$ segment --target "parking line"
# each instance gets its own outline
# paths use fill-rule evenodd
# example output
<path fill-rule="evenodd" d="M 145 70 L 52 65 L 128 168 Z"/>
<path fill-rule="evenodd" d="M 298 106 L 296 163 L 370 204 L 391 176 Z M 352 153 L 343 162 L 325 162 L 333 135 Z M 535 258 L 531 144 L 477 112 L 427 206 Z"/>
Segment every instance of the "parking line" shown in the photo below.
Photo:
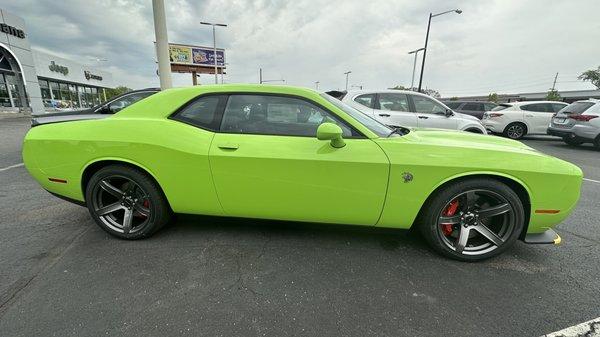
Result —
<path fill-rule="evenodd" d="M 0 168 L 0 172 L 6 171 L 10 169 L 19 167 L 24 166 L 24 163 L 21 163 L 13 165 L 3 168 Z"/>
<path fill-rule="evenodd" d="M 600 332 L 600 316 L 598 318 L 569 327 L 559 331 L 544 335 L 543 337 L 566 337 L 589 336 L 597 336 L 597 333 Z"/>
<path fill-rule="evenodd" d="M 586 178 L 583 178 L 583 180 L 591 182 L 600 184 L 600 181 Z"/>

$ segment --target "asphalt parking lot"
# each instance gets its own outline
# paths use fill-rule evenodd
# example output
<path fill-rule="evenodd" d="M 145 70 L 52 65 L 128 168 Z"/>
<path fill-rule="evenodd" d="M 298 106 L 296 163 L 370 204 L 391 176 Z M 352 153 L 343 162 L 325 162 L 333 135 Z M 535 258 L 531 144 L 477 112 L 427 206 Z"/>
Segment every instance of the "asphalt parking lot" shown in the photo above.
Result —
<path fill-rule="evenodd" d="M 539 336 L 600 316 L 600 170 L 600 153 L 589 146 L 573 149 L 555 138 L 541 137 L 525 139 L 525 143 L 541 151 L 570 161 L 580 166 L 589 180 L 583 182 L 581 201 L 572 216 L 557 228 L 564 241 L 560 246 L 532 246 L 519 242 L 506 255 L 481 263 L 464 263 L 447 260 L 433 253 L 418 236 L 403 232 L 365 228 L 184 216 L 148 240 L 130 242 L 112 238 L 93 223 L 86 209 L 55 198 L 40 188 L 19 164 L 21 140 L 28 128 L 28 120 L 23 118 L 4 118 L 0 123 L 0 336 L 168 336 L 172 335 L 219 336 Z"/>

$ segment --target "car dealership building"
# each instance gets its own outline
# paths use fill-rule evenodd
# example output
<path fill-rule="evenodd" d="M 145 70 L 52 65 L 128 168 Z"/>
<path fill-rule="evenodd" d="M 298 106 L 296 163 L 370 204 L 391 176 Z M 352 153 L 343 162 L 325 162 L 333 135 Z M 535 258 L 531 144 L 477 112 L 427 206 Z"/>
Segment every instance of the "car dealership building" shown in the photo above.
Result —
<path fill-rule="evenodd" d="M 83 108 L 92 106 L 104 100 L 104 89 L 113 87 L 112 75 L 108 72 L 38 50 L 32 50 L 30 45 L 24 19 L 0 9 L 0 112 L 27 112 L 40 113 L 50 109 L 61 108 Z"/>

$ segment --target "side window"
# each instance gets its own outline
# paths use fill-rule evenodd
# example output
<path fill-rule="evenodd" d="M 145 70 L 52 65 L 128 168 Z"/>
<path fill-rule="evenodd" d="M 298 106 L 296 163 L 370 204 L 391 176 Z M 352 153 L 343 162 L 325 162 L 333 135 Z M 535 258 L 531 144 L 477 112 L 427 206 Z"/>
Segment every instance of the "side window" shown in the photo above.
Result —
<path fill-rule="evenodd" d="M 413 95 L 412 97 L 415 108 L 417 113 L 443 113 L 446 111 L 445 107 L 430 99 L 426 97 L 417 95 Z"/>
<path fill-rule="evenodd" d="M 467 103 L 463 106 L 462 110 L 471 111 L 484 111 L 483 104 L 481 103 Z"/>
<path fill-rule="evenodd" d="M 454 109 L 458 109 L 462 103 L 458 102 L 446 102 L 443 104 L 446 104 L 449 108 Z"/>
<path fill-rule="evenodd" d="M 484 108 L 485 110 L 483 111 L 490 111 L 496 107 L 497 106 L 496 104 L 488 103 L 484 103 Z"/>
<path fill-rule="evenodd" d="M 374 108 L 375 102 L 375 94 L 364 94 L 366 95 L 361 95 L 354 98 L 354 101 L 362 105 L 370 108 Z"/>
<path fill-rule="evenodd" d="M 554 112 L 557 112 L 564 108 L 566 105 L 567 107 L 567 105 L 555 103 L 553 103 L 551 104 Z"/>
<path fill-rule="evenodd" d="M 395 111 L 399 111 L 406 112 L 410 111 L 409 107 L 408 98 L 407 94 L 385 93 L 381 93 L 378 95 L 379 99 L 379 106 L 381 110 Z"/>
<path fill-rule="evenodd" d="M 135 93 L 128 95 L 126 95 L 110 103 L 108 107 L 110 113 L 115 113 L 133 104 L 138 101 L 143 99 L 153 94 L 153 92 L 138 92 L 140 93 Z"/>
<path fill-rule="evenodd" d="M 316 132 L 319 125 L 325 122 L 335 123 L 342 128 L 344 137 L 359 136 L 337 117 L 311 103 L 298 98 L 267 95 L 248 95 L 240 94 L 230 96 L 225 109 L 221 126 L 221 132 L 233 133 L 296 136 L 316 136 Z"/>
<path fill-rule="evenodd" d="M 522 111 L 523 110 L 537 112 L 554 112 L 551 105 L 548 103 L 533 103 L 535 104 L 530 104 L 521 106 Z"/>
<path fill-rule="evenodd" d="M 175 115 L 170 118 L 202 128 L 216 131 L 219 127 L 220 119 L 219 113 L 222 109 L 218 108 L 225 104 L 226 97 L 224 96 L 210 95 L 212 96 L 204 96 L 191 101 L 181 110 Z"/>

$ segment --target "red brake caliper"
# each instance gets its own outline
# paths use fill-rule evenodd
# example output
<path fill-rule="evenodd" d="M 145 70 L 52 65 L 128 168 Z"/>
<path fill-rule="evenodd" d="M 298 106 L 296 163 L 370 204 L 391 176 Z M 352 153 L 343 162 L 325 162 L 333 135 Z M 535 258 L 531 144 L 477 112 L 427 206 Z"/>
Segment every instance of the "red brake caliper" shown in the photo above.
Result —
<path fill-rule="evenodd" d="M 443 212 L 443 216 L 449 217 L 450 216 L 454 216 L 456 212 L 458 209 L 459 203 L 457 199 L 453 199 Z M 442 223 L 441 226 L 442 226 L 442 230 L 445 236 L 448 236 L 452 234 L 453 230 L 453 224 L 451 223 Z"/>

